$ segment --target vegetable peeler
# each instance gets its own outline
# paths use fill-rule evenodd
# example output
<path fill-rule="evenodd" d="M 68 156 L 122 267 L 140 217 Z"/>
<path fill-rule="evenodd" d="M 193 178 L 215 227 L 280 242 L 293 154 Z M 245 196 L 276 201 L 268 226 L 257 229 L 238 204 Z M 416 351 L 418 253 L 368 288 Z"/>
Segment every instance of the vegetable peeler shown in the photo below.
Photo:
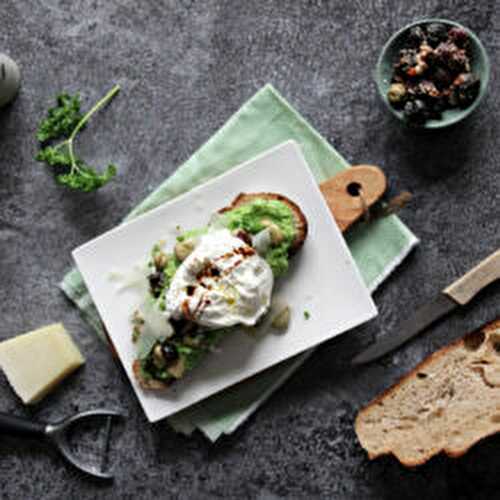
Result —
<path fill-rule="evenodd" d="M 0 435 L 13 435 L 21 437 L 38 439 L 42 438 L 50 443 L 58 449 L 67 462 L 71 464 L 79 470 L 97 478 L 106 479 L 112 479 L 113 475 L 105 470 L 107 466 L 107 458 L 109 450 L 109 444 L 111 432 L 111 422 L 113 417 L 124 418 L 122 414 L 116 411 L 103 409 L 82 412 L 56 423 L 49 424 L 34 422 L 26 418 L 0 413 Z M 68 433 L 74 425 L 80 425 L 96 418 L 105 420 L 105 439 L 101 464 L 101 468 L 85 463 L 72 452 L 69 444 Z"/>

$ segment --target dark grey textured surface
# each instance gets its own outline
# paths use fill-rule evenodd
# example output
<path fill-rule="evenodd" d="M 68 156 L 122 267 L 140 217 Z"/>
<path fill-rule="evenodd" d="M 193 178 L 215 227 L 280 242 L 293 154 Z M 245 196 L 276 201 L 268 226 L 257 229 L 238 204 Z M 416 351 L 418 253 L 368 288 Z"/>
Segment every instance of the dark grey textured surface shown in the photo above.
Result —
<path fill-rule="evenodd" d="M 389 457 L 370 464 L 356 441 L 352 424 L 357 409 L 431 351 L 499 314 L 499 286 L 494 286 L 464 312 L 459 312 L 383 362 L 351 372 L 339 369 L 337 359 L 347 349 L 342 340 L 323 346 L 291 380 L 240 430 L 212 446 L 198 434 L 190 439 L 177 436 L 164 425 L 149 426 L 120 371 L 115 366 L 105 346 L 100 343 L 55 286 L 71 263 L 70 250 L 116 224 L 123 215 L 197 148 L 249 97 L 266 82 L 271 82 L 352 162 L 381 164 L 397 189 L 409 189 L 416 195 L 413 206 L 404 210 L 401 216 L 423 241 L 420 247 L 376 294 L 380 318 L 356 334 L 363 341 L 383 328 L 389 330 L 401 317 L 499 245 L 499 155 L 498 142 L 499 95 L 496 88 L 500 17 L 494 1 L 348 2 L 339 1 L 170 1 L 96 0 L 77 2 L 66 0 L 1 0 L 0 49 L 19 61 L 24 79 L 21 95 L 10 108 L 0 111 L 0 339 L 61 319 L 77 340 L 88 360 L 86 368 L 71 378 L 39 407 L 24 409 L 1 378 L 0 410 L 54 420 L 79 409 L 112 405 L 124 408 L 130 414 L 120 440 L 115 485 L 103 485 L 77 474 L 43 446 L 17 443 L 0 436 L 0 498 L 241 498 L 314 497 L 337 498 L 496 498 L 500 485 L 500 437 L 491 438 L 457 461 L 439 457 L 415 470 L 405 470 Z M 403 24 L 423 15 L 449 17 L 470 26 L 481 37 L 493 61 L 493 79 L 487 99 L 473 117 L 457 129 L 422 137 L 403 131 L 379 105 L 371 77 L 378 50 L 387 37 Z M 59 90 L 80 91 L 88 105 L 116 82 L 122 83 L 123 92 L 82 137 L 77 146 L 98 163 L 114 160 L 119 166 L 119 178 L 98 194 L 82 195 L 57 187 L 45 168 L 33 161 L 35 124 Z"/>

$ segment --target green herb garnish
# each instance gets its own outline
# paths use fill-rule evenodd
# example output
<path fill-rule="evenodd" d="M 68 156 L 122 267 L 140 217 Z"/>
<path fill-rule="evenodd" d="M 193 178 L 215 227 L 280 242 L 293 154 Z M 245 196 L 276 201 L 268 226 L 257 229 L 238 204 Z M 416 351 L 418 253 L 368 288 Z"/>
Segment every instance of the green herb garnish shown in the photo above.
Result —
<path fill-rule="evenodd" d="M 82 120 L 83 116 L 80 111 L 80 100 L 78 94 L 73 97 L 66 93 L 63 93 L 57 96 L 57 106 L 49 109 L 47 116 L 40 124 L 37 133 L 37 138 L 41 143 L 64 136 L 68 137 L 78 124 Z"/>
<path fill-rule="evenodd" d="M 116 175 L 116 166 L 112 164 L 108 165 L 103 173 L 99 173 L 92 167 L 88 165 L 80 158 L 75 155 L 74 148 L 74 141 L 77 135 L 85 126 L 91 117 L 95 113 L 112 99 L 120 90 L 120 86 L 116 85 L 83 116 L 80 112 L 80 99 L 78 94 L 71 96 L 67 94 L 60 94 L 57 98 L 57 106 L 49 109 L 47 117 L 40 123 L 37 133 L 37 138 L 42 145 L 48 141 L 63 138 L 63 141 L 55 145 L 46 145 L 42 147 L 36 156 L 36 160 L 43 162 L 54 168 L 56 182 L 69 188 L 86 192 L 94 191 L 108 183 Z"/>
<path fill-rule="evenodd" d="M 304 317 L 306 320 L 310 319 L 311 316 L 309 311 L 305 310 L 304 313 Z"/>

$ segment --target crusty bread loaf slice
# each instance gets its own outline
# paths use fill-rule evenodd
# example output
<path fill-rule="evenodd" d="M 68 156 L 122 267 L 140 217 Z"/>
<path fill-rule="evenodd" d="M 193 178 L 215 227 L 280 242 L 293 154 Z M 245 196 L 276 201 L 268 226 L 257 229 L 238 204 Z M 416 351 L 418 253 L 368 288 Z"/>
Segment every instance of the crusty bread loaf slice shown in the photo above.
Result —
<path fill-rule="evenodd" d="M 481 439 L 500 431 L 500 318 L 495 321 L 455 342 L 431 355 L 397 383 L 359 412 L 356 419 L 355 428 L 359 441 L 371 459 L 386 454 L 392 454 L 405 466 L 416 466 L 422 464 L 438 453 L 443 452 L 452 457 L 460 456 Z"/>
<path fill-rule="evenodd" d="M 282 202 L 289 207 L 293 214 L 295 222 L 296 236 L 289 250 L 289 254 L 292 255 L 296 253 L 302 246 L 307 236 L 308 228 L 307 219 L 298 205 L 288 198 L 280 194 L 265 192 L 259 193 L 241 193 L 234 199 L 230 205 L 219 210 L 220 213 L 232 210 L 243 205 L 250 203 L 256 199 L 275 200 Z"/>

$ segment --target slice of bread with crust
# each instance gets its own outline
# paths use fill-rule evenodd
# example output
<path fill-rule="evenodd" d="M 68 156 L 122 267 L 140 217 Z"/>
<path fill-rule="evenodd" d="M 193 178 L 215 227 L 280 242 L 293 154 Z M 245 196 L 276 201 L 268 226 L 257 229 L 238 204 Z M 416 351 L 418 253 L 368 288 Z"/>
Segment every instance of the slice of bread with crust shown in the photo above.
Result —
<path fill-rule="evenodd" d="M 289 207 L 293 214 L 295 223 L 296 235 L 294 240 L 290 248 L 289 253 L 291 255 L 295 254 L 302 246 L 307 236 L 308 228 L 307 219 L 298 205 L 288 198 L 280 194 L 265 192 L 259 193 L 241 193 L 234 199 L 230 205 L 219 210 L 220 213 L 226 212 L 252 202 L 257 199 L 270 200 L 276 200 L 283 203 Z"/>
<path fill-rule="evenodd" d="M 308 227 L 306 218 L 298 205 L 288 198 L 282 195 L 274 193 L 255 193 L 247 194 L 241 193 L 233 200 L 232 204 L 219 210 L 220 214 L 251 202 L 258 198 L 266 200 L 277 200 L 287 205 L 293 213 L 296 231 L 296 236 L 289 250 L 290 256 L 297 252 L 302 246 L 307 236 Z M 167 382 L 151 378 L 145 378 L 141 366 L 140 362 L 137 358 L 133 363 L 132 368 L 135 377 L 141 387 L 148 390 L 166 390 L 175 380 Z"/>
<path fill-rule="evenodd" d="M 464 454 L 477 442 L 500 431 L 500 318 L 495 321 L 434 353 L 398 382 L 359 412 L 355 422 L 355 430 L 362 447 L 366 450 L 370 459 L 392 453 L 403 465 L 412 467 L 422 464 L 438 453 L 443 452 L 452 457 L 458 457 Z"/>

